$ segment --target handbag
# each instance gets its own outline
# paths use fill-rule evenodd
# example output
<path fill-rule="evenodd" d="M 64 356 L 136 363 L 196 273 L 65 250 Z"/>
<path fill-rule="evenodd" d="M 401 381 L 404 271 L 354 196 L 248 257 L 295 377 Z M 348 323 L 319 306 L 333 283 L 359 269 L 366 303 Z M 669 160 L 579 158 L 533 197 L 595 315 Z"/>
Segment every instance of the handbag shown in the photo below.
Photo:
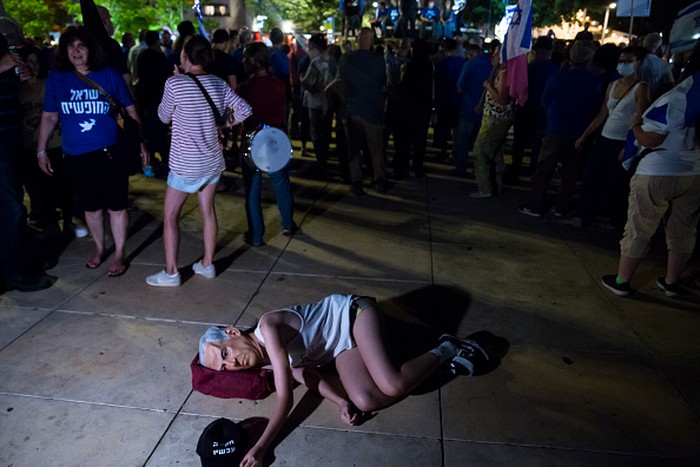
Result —
<path fill-rule="evenodd" d="M 214 115 L 216 125 L 219 130 L 222 130 L 234 126 L 234 122 L 233 109 L 227 106 L 223 115 L 219 112 L 212 99 L 202 84 L 193 73 L 186 73 L 189 77 L 193 79 L 201 91 L 211 108 Z"/>
<path fill-rule="evenodd" d="M 128 113 L 123 105 L 117 101 L 97 83 L 79 72 L 75 71 L 76 76 L 95 89 L 106 99 L 110 107 L 110 114 L 116 120 L 118 132 L 116 151 L 119 156 L 128 175 L 133 175 L 142 171 L 142 161 L 140 153 L 140 146 L 142 139 L 140 126 Z"/>

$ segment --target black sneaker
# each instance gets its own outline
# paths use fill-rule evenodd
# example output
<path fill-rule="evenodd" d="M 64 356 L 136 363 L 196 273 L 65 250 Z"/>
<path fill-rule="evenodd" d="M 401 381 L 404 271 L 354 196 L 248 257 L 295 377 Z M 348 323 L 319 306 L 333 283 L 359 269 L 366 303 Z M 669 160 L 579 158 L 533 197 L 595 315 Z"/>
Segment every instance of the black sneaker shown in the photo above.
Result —
<path fill-rule="evenodd" d="M 254 242 L 252 238 L 252 236 L 249 232 L 245 232 L 243 236 L 243 239 L 245 243 L 254 247 L 260 247 L 264 245 L 266 244 L 262 241 L 258 242 Z"/>
<path fill-rule="evenodd" d="M 518 207 L 518 212 L 525 215 L 538 218 L 542 216 L 542 212 L 536 210 L 528 205 L 521 205 L 519 206 Z"/>
<path fill-rule="evenodd" d="M 472 339 L 465 338 L 461 338 L 447 334 L 443 334 L 440 338 L 440 342 L 449 341 L 456 345 L 460 349 L 457 355 L 453 357 L 449 364 L 450 372 L 454 375 L 459 375 L 472 376 L 477 372 L 483 369 L 490 359 L 489 355 L 482 346 Z"/>
<path fill-rule="evenodd" d="M 665 281 L 665 276 L 657 277 L 656 285 L 662 290 L 664 290 L 665 294 L 670 297 L 677 297 L 683 295 L 685 292 L 683 288 L 677 283 L 670 284 Z"/>
<path fill-rule="evenodd" d="M 628 296 L 631 291 L 629 283 L 618 284 L 616 280 L 617 275 L 604 275 L 601 281 L 602 285 L 615 294 L 619 296 Z"/>
<path fill-rule="evenodd" d="M 357 196 L 361 196 L 365 195 L 364 188 L 363 190 L 362 182 L 352 182 L 351 186 L 350 187 L 350 191 L 353 195 Z"/>
<path fill-rule="evenodd" d="M 383 180 L 380 180 L 375 183 L 375 189 L 377 193 L 382 194 L 386 193 L 388 188 L 387 186 L 387 182 Z"/>
<path fill-rule="evenodd" d="M 289 237 L 293 236 L 299 231 L 299 227 L 294 222 L 291 228 L 283 228 L 282 233 L 284 236 L 288 236 Z"/>

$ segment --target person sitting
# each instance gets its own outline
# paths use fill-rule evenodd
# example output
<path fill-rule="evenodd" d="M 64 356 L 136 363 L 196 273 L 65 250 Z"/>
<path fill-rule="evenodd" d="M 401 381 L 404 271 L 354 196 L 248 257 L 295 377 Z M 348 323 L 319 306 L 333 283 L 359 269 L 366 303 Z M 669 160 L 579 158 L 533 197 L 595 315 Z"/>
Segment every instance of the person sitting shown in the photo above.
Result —
<path fill-rule="evenodd" d="M 440 11 L 435 5 L 434 0 L 429 0 L 422 8 L 419 15 L 420 23 L 420 38 L 428 40 L 433 38 L 433 29 L 437 21 L 439 21 Z"/>
<path fill-rule="evenodd" d="M 341 419 L 351 425 L 359 423 L 363 412 L 368 412 L 389 406 L 405 396 L 441 365 L 449 363 L 454 374 L 473 375 L 476 365 L 489 363 L 489 354 L 474 341 L 443 334 L 436 347 L 404 363 L 398 369 L 391 361 L 380 328 L 381 314 L 373 298 L 351 295 L 333 294 L 315 303 L 295 306 L 265 313 L 254 330 L 241 330 L 232 326 L 224 328 L 210 327 L 199 340 L 199 357 L 201 366 L 220 371 L 232 371 L 267 366 L 272 368 L 277 397 L 273 412 L 262 435 L 247 453 L 241 465 L 262 465 L 265 454 L 285 422 L 293 404 L 292 378 L 319 393 L 339 407 Z M 343 389 L 338 389 L 323 375 L 313 369 L 334 362 Z"/>

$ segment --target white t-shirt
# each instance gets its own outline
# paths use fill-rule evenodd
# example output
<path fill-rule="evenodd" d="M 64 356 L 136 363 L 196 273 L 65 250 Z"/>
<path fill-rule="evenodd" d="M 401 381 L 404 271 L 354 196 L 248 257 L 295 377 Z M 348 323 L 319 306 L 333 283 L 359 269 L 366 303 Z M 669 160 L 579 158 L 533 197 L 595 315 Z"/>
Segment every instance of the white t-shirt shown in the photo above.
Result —
<path fill-rule="evenodd" d="M 273 311 L 268 313 L 289 312 L 296 314 L 302 320 L 298 335 L 291 340 L 287 347 L 291 367 L 297 367 L 314 366 L 319 367 L 331 362 L 340 353 L 355 346 L 351 333 L 350 305 L 359 296 L 334 294 L 326 297 L 317 303 L 298 305 L 290 308 Z M 254 332 L 255 336 L 264 344 L 264 339 L 259 323 Z"/>
<path fill-rule="evenodd" d="M 652 132 L 666 135 L 666 140 L 641 160 L 636 171 L 637 174 L 663 176 L 696 175 L 700 174 L 700 152 L 696 144 L 695 124 L 700 116 L 700 71 L 685 80 L 655 101 L 644 114 L 642 128 L 646 132 Z"/>

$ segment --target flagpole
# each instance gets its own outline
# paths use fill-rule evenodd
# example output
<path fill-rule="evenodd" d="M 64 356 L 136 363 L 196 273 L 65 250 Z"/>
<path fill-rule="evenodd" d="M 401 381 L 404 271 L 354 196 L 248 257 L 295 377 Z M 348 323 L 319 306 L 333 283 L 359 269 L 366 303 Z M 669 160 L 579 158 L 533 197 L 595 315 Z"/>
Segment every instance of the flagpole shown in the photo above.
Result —
<path fill-rule="evenodd" d="M 631 44 L 632 38 L 633 27 L 634 19 L 634 0 L 631 0 L 630 22 L 629 35 L 628 39 L 628 43 Z"/>

